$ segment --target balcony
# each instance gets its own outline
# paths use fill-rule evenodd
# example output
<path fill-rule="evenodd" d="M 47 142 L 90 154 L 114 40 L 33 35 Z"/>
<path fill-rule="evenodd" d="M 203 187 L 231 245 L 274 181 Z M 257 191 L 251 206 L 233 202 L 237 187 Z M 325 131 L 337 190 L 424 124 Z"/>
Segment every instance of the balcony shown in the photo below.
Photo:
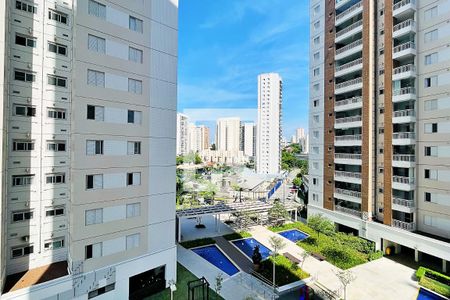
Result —
<path fill-rule="evenodd" d="M 401 198 L 393 197 L 393 202 L 392 209 L 394 210 L 401 211 L 406 213 L 410 213 L 414 211 L 415 207 L 415 205 L 414 200 L 403 199 Z"/>
<path fill-rule="evenodd" d="M 336 33 L 335 38 L 335 42 L 338 43 L 343 41 L 349 38 L 362 31 L 363 25 L 363 24 L 362 20 L 358 20 L 360 21 L 355 22 L 341 30 L 337 32 Z"/>
<path fill-rule="evenodd" d="M 362 78 L 360 77 L 358 78 L 352 79 L 341 83 L 335 84 L 335 94 L 340 94 L 362 89 L 363 84 L 362 83 Z"/>
<path fill-rule="evenodd" d="M 348 208 L 337 205 L 335 205 L 335 211 L 341 212 L 347 214 L 349 214 L 355 216 L 359 218 L 361 218 L 361 213 L 360 211 Z"/>
<path fill-rule="evenodd" d="M 416 76 L 416 69 L 415 65 L 411 64 L 407 64 L 393 69 L 393 74 L 392 79 L 393 81 L 411 78 L 415 78 Z"/>
<path fill-rule="evenodd" d="M 361 13 L 362 13 L 363 9 L 362 1 L 361 1 L 352 6 L 346 10 L 337 15 L 336 16 L 335 21 L 335 25 L 337 26 L 342 23 L 356 16 Z"/>
<path fill-rule="evenodd" d="M 334 157 L 335 159 L 335 163 L 340 164 L 357 165 L 361 165 L 362 163 L 362 159 L 361 161 L 362 156 L 361 154 L 341 153 L 335 153 Z"/>
<path fill-rule="evenodd" d="M 335 60 L 339 60 L 344 58 L 348 56 L 362 51 L 363 47 L 362 43 L 362 39 L 360 39 L 345 46 L 341 48 L 336 50 L 335 55 Z"/>
<path fill-rule="evenodd" d="M 416 227 L 414 222 L 406 222 L 394 219 L 392 221 L 392 226 L 398 228 L 409 231 L 414 231 Z"/>
<path fill-rule="evenodd" d="M 335 136 L 335 146 L 361 146 L 362 142 L 361 143 L 362 137 L 359 133 L 358 135 L 349 135 L 339 136 Z"/>
<path fill-rule="evenodd" d="M 393 17 L 398 18 L 407 14 L 409 14 L 415 12 L 416 8 L 416 1 L 414 0 L 403 0 L 394 4 L 393 5 Z"/>
<path fill-rule="evenodd" d="M 335 188 L 334 191 L 334 197 L 339 199 L 347 201 L 356 203 L 361 204 L 361 199 L 362 197 L 361 192 L 360 192 L 349 190 L 339 188 Z"/>
<path fill-rule="evenodd" d="M 408 191 L 414 190 L 414 186 L 415 180 L 413 177 L 397 176 L 392 176 L 392 188 L 395 189 L 401 190 Z"/>
<path fill-rule="evenodd" d="M 407 168 L 414 167 L 415 163 L 415 155 L 405 154 L 394 154 L 393 157 L 392 166 L 395 167 Z"/>
<path fill-rule="evenodd" d="M 335 102 L 335 106 L 334 109 L 336 112 L 350 110 L 360 108 L 362 108 L 362 97 L 358 96 L 360 97 L 354 97 Z"/>
<path fill-rule="evenodd" d="M 403 36 L 407 34 L 416 33 L 416 23 L 413 19 L 409 19 L 395 25 L 393 28 L 393 38 L 397 38 Z"/>
<path fill-rule="evenodd" d="M 335 178 L 334 179 L 338 181 L 351 183 L 360 184 L 361 184 L 361 173 L 344 171 L 335 171 L 334 174 Z"/>
<path fill-rule="evenodd" d="M 394 47 L 393 50 L 393 59 L 400 59 L 409 58 L 416 55 L 416 46 L 414 42 L 410 41 L 405 43 L 404 43 Z"/>
<path fill-rule="evenodd" d="M 396 124 L 401 123 L 412 123 L 416 121 L 416 117 L 415 116 L 416 114 L 414 109 L 406 109 L 408 110 L 404 110 L 394 111 L 393 116 L 392 122 Z"/>
<path fill-rule="evenodd" d="M 335 77 L 341 76 L 352 73 L 358 71 L 362 70 L 363 65 L 363 61 L 362 58 L 358 58 L 358 59 L 352 61 L 348 63 L 338 66 L 336 66 L 335 71 Z"/>
<path fill-rule="evenodd" d="M 345 4 L 349 2 L 351 0 L 336 0 L 335 5 L 335 9 L 337 9 L 341 7 Z"/>
<path fill-rule="evenodd" d="M 335 126 L 333 126 L 337 129 L 350 128 L 358 127 L 362 127 L 362 116 L 358 115 L 360 116 L 355 116 L 340 118 L 336 118 L 335 121 Z"/>
<path fill-rule="evenodd" d="M 416 89 L 413 87 L 406 87 L 396 90 L 394 90 L 393 93 L 392 101 L 395 102 L 401 102 L 405 101 L 416 100 Z"/>
<path fill-rule="evenodd" d="M 392 138 L 393 139 L 392 141 L 393 145 L 411 145 L 415 144 L 416 134 L 413 132 L 400 132 L 396 133 L 393 133 Z"/>

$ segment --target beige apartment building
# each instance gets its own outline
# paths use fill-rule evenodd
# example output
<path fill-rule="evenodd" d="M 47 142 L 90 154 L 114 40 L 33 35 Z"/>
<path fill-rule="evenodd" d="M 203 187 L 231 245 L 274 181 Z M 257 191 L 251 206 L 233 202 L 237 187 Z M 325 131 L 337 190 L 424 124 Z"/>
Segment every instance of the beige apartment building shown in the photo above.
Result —
<path fill-rule="evenodd" d="M 446 270 L 450 255 L 450 154 L 450 95 L 450 0 L 340 0 L 334 1 L 312 0 L 311 4 L 310 101 L 310 172 L 309 213 L 322 213 L 337 223 L 339 227 L 352 229 L 362 236 L 376 242 L 378 248 L 395 245 L 397 251 L 414 253 L 415 259 L 420 260 L 423 253 L 442 262 L 442 268 Z"/>
<path fill-rule="evenodd" d="M 177 0 L 44 0 L 24 1 L 7 0 L 0 2 L 0 66 L 4 71 L 0 76 L 1 107 L 0 124 L 2 130 L 1 207 L 0 278 L 2 299 L 141 299 L 145 294 L 166 288 L 171 280 L 176 279 L 175 214 L 175 183 L 177 71 Z"/>

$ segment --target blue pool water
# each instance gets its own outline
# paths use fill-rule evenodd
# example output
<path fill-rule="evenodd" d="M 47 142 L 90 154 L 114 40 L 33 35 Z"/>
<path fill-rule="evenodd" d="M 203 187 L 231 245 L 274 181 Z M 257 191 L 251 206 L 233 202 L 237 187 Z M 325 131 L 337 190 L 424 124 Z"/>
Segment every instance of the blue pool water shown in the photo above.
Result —
<path fill-rule="evenodd" d="M 253 238 L 247 238 L 245 239 L 237 240 L 232 242 L 233 244 L 243 252 L 251 259 L 253 254 L 253 251 L 256 245 L 259 245 L 259 249 L 263 260 L 269 257 L 270 255 L 270 250 L 259 242 Z"/>
<path fill-rule="evenodd" d="M 239 272 L 238 268 L 214 245 L 209 246 L 199 247 L 191 250 L 227 274 L 231 276 Z"/>
<path fill-rule="evenodd" d="M 425 289 L 421 288 L 420 287 L 419 293 L 417 299 L 418 300 L 445 300 L 446 298 L 442 296 L 442 297 Z"/>
<path fill-rule="evenodd" d="M 303 240 L 309 237 L 309 235 L 301 231 L 296 229 L 291 229 L 293 230 L 281 231 L 283 232 L 278 232 L 278 234 L 290 240 L 295 243 L 295 242 Z"/>

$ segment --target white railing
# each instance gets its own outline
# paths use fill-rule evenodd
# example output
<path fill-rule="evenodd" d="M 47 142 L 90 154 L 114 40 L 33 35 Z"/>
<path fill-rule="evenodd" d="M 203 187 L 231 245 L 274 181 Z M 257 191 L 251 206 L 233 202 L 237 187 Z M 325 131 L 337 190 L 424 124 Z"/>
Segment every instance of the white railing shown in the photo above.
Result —
<path fill-rule="evenodd" d="M 393 227 L 399 228 L 410 231 L 414 231 L 415 229 L 415 223 L 413 222 L 404 222 L 399 220 L 393 219 L 392 222 Z"/>
<path fill-rule="evenodd" d="M 363 197 L 362 196 L 361 192 L 353 191 L 339 188 L 335 188 L 334 192 L 338 194 L 354 197 L 359 198 Z"/>
<path fill-rule="evenodd" d="M 394 117 L 402 117 L 415 116 L 415 110 L 413 109 L 408 109 L 406 110 L 394 111 Z"/>
<path fill-rule="evenodd" d="M 361 173 L 352 172 L 342 171 L 335 171 L 335 177 L 342 177 L 353 178 L 360 179 L 361 177 Z"/>
<path fill-rule="evenodd" d="M 335 19 L 336 22 L 343 18 L 349 14 L 356 10 L 362 6 L 362 1 L 361 1 L 352 6 L 346 10 L 337 15 Z"/>
<path fill-rule="evenodd" d="M 336 212 L 337 211 L 342 212 L 348 214 L 355 215 L 353 216 L 361 217 L 361 212 L 356 210 L 344 207 L 337 205 L 335 207 Z"/>
<path fill-rule="evenodd" d="M 400 30 L 406 27 L 413 26 L 415 26 L 415 21 L 413 19 L 409 19 L 395 25 L 393 28 L 393 32 Z"/>
<path fill-rule="evenodd" d="M 362 120 L 362 117 L 360 116 L 353 116 L 349 117 L 339 118 L 335 119 L 335 124 L 349 123 L 352 122 L 358 122 Z"/>
<path fill-rule="evenodd" d="M 416 89 L 413 87 L 403 87 L 405 88 L 398 89 L 393 91 L 393 95 L 396 96 L 398 96 L 408 94 L 416 94 Z"/>
<path fill-rule="evenodd" d="M 393 155 L 393 160 L 396 161 L 411 162 L 415 162 L 415 155 L 400 155 L 397 154 Z"/>
<path fill-rule="evenodd" d="M 357 141 L 362 139 L 362 136 L 360 135 L 345 135 L 343 136 L 335 136 L 335 141 Z"/>
<path fill-rule="evenodd" d="M 393 133 L 393 139 L 414 139 L 416 138 L 416 134 L 413 132 L 399 132 L 397 133 Z"/>
<path fill-rule="evenodd" d="M 361 58 L 354 60 L 348 63 L 344 64 L 340 66 L 336 66 L 335 71 L 338 72 L 342 70 L 350 68 L 357 65 L 362 64 L 363 61 L 362 58 Z"/>
<path fill-rule="evenodd" d="M 353 104 L 357 103 L 362 102 L 362 97 L 353 97 L 351 98 L 350 98 L 338 101 L 335 102 L 335 106 L 340 106 L 344 105 Z"/>
<path fill-rule="evenodd" d="M 415 179 L 413 177 L 397 176 L 392 176 L 393 182 L 405 184 L 414 184 Z"/>
<path fill-rule="evenodd" d="M 362 156 L 361 155 L 361 154 L 342 153 L 335 153 L 334 155 L 335 159 L 355 159 L 360 160 Z"/>
<path fill-rule="evenodd" d="M 357 78 L 340 83 L 335 85 L 335 89 L 337 89 L 344 88 L 349 86 L 354 85 L 361 83 L 362 83 L 362 78 L 360 77 L 358 78 Z"/>
<path fill-rule="evenodd" d="M 393 5 L 393 10 L 399 9 L 400 8 L 411 3 L 411 4 L 415 4 L 415 0 L 403 0 L 394 4 Z"/>
<path fill-rule="evenodd" d="M 336 38 L 337 38 L 349 32 L 358 27 L 362 26 L 363 23 L 362 20 L 360 20 L 356 22 L 351 24 L 351 25 L 341 30 L 336 33 Z"/>
<path fill-rule="evenodd" d="M 404 50 L 411 49 L 416 49 L 416 46 L 414 42 L 410 41 L 405 43 L 404 43 L 394 47 L 393 50 L 394 53 L 400 52 Z"/>
<path fill-rule="evenodd" d="M 362 45 L 362 39 L 360 39 L 345 46 L 339 49 L 337 49 L 335 54 L 337 55 L 342 53 L 346 51 L 356 47 L 360 45 Z"/>
<path fill-rule="evenodd" d="M 416 70 L 416 69 L 415 65 L 411 64 L 407 64 L 409 65 L 405 65 L 395 68 L 394 68 L 393 72 L 394 76 L 396 74 L 398 74 L 411 71 L 415 72 Z"/>
<path fill-rule="evenodd" d="M 395 197 L 393 199 L 393 203 L 398 205 L 410 208 L 413 208 L 415 205 L 413 200 L 404 199 Z"/>

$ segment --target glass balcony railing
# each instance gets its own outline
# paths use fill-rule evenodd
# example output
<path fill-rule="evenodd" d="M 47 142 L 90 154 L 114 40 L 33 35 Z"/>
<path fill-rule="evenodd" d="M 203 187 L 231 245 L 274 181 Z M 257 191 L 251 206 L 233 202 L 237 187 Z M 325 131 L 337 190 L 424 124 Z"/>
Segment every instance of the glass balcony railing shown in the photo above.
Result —
<path fill-rule="evenodd" d="M 362 196 L 361 192 L 349 190 L 339 188 L 335 188 L 334 192 L 338 194 L 359 198 L 363 197 Z"/>
<path fill-rule="evenodd" d="M 354 11 L 361 7 L 362 7 L 362 1 L 361 1 L 352 6 L 346 10 L 342 12 L 336 16 L 336 22 L 344 18 L 348 15 L 352 13 Z"/>
<path fill-rule="evenodd" d="M 361 135 L 345 135 L 343 136 L 335 136 L 335 140 L 336 142 L 341 141 L 359 141 L 363 138 L 362 137 Z"/>
<path fill-rule="evenodd" d="M 336 158 L 334 159 L 351 159 L 360 160 L 362 156 L 361 155 L 361 154 L 344 153 L 335 153 L 334 157 Z"/>
<path fill-rule="evenodd" d="M 353 116 L 349 117 L 339 118 L 335 119 L 335 124 L 341 124 L 345 123 L 358 122 L 362 120 L 362 116 Z"/>
<path fill-rule="evenodd" d="M 393 96 L 399 96 L 407 94 L 416 94 L 416 89 L 413 87 L 403 87 L 405 88 L 398 89 L 393 91 Z"/>
<path fill-rule="evenodd" d="M 338 55 L 344 53 L 346 51 L 359 46 L 362 45 L 362 39 L 360 39 L 345 46 L 341 48 L 336 50 L 336 55 Z"/>
<path fill-rule="evenodd" d="M 335 87 L 336 90 L 339 89 L 354 85 L 361 83 L 362 83 L 362 77 L 358 77 L 360 78 L 357 78 L 340 83 L 336 84 Z"/>
<path fill-rule="evenodd" d="M 336 38 L 338 38 L 343 35 L 362 25 L 363 24 L 362 20 L 360 20 L 356 22 L 351 24 L 351 25 L 341 30 L 336 33 Z"/>
<path fill-rule="evenodd" d="M 352 67 L 357 65 L 362 64 L 363 61 L 362 58 L 361 58 L 354 60 L 348 63 L 338 66 L 336 66 L 335 71 L 338 72 L 343 70 L 348 69 Z"/>
<path fill-rule="evenodd" d="M 393 5 L 393 9 L 394 11 L 406 5 L 411 4 L 415 4 L 415 0 L 403 0 L 394 4 Z"/>
<path fill-rule="evenodd" d="M 361 212 L 357 210 L 344 207 L 337 205 L 335 205 L 335 210 L 341 212 L 352 215 L 359 217 L 361 217 Z"/>
<path fill-rule="evenodd" d="M 395 32 L 404 28 L 411 26 L 415 26 L 415 21 L 413 19 L 409 19 L 395 25 L 393 28 L 393 32 Z"/>
<path fill-rule="evenodd" d="M 335 106 L 341 106 L 345 105 L 354 104 L 361 102 L 362 102 L 362 97 L 353 97 L 348 99 L 337 101 L 335 102 Z"/>
<path fill-rule="evenodd" d="M 414 42 L 410 41 L 405 43 L 404 43 L 394 47 L 393 50 L 394 53 L 396 53 L 400 52 L 404 50 L 411 49 L 416 49 L 416 46 Z"/>
<path fill-rule="evenodd" d="M 399 155 L 400 154 L 396 154 L 392 156 L 394 161 L 409 162 L 415 162 L 415 155 L 409 155 L 405 154 Z"/>
<path fill-rule="evenodd" d="M 361 173 L 354 172 L 342 171 L 335 171 L 335 177 L 343 177 L 352 178 L 361 179 Z"/>
<path fill-rule="evenodd" d="M 407 64 L 393 69 L 393 74 L 396 75 L 407 72 L 415 72 L 416 70 L 416 66 L 412 64 Z"/>
<path fill-rule="evenodd" d="M 415 204 L 414 205 L 414 200 L 402 199 L 403 198 L 394 197 L 393 199 L 393 203 L 398 205 L 410 208 L 414 208 Z"/>
<path fill-rule="evenodd" d="M 393 176 L 392 178 L 394 183 L 409 184 L 414 184 L 415 180 L 413 177 L 397 176 Z"/>
<path fill-rule="evenodd" d="M 394 219 L 393 218 L 392 226 L 398 228 L 410 231 L 414 231 L 415 229 L 415 223 L 413 222 L 406 222 Z"/>
<path fill-rule="evenodd" d="M 414 139 L 416 138 L 416 134 L 413 132 L 399 132 L 397 133 L 393 133 L 393 139 Z"/>
<path fill-rule="evenodd" d="M 408 110 L 404 110 L 394 111 L 393 117 L 414 117 L 415 115 L 415 110 L 413 109 L 406 109 Z"/>

